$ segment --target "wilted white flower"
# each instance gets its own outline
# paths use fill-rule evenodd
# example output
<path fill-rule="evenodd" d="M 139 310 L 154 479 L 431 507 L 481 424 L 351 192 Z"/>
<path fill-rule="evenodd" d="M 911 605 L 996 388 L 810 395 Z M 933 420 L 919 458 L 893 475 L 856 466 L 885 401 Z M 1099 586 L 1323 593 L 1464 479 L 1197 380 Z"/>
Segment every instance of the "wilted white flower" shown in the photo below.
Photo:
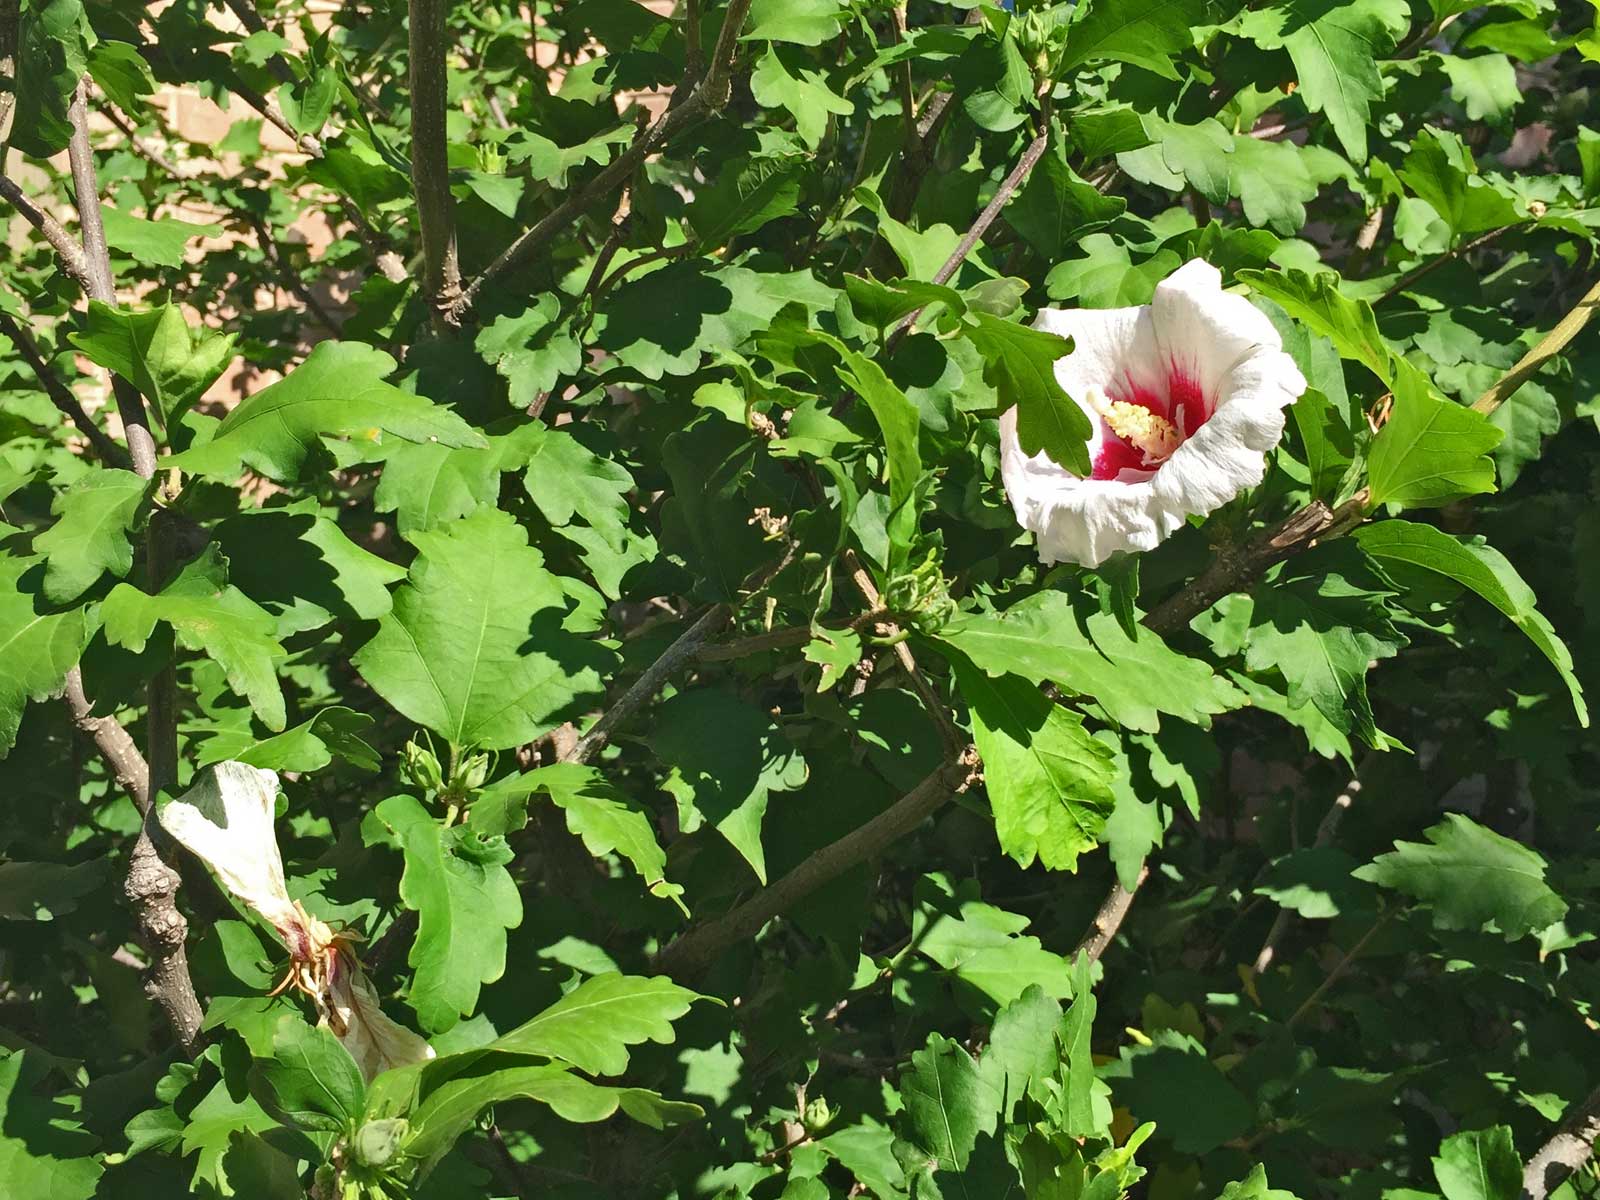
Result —
<path fill-rule="evenodd" d="M 278 783 L 276 773 L 231 761 L 214 764 L 182 797 L 164 803 L 156 815 L 171 836 L 202 860 L 225 887 L 273 926 L 291 955 L 288 972 L 273 994 L 293 986 L 313 998 L 322 1024 L 331 1029 L 349 1051 L 367 1080 L 389 1068 L 433 1057 L 434 1051 L 423 1039 L 386 1017 L 350 946 L 350 941 L 289 897 L 273 826 Z"/>
<path fill-rule="evenodd" d="M 1073 339 L 1074 349 L 1055 363 L 1057 380 L 1091 420 L 1090 476 L 1079 478 L 1042 453 L 1028 457 L 1019 444 L 1015 407 L 1000 418 L 1002 479 L 1019 523 L 1037 535 L 1040 560 L 1096 566 L 1118 550 L 1152 550 L 1192 514 L 1207 515 L 1264 477 L 1265 455 L 1281 439 L 1286 408 L 1307 386 L 1269 320 L 1243 298 L 1223 291 L 1218 270 L 1196 258 L 1158 284 L 1151 305 L 1116 309 L 1044 309 L 1034 326 Z"/>

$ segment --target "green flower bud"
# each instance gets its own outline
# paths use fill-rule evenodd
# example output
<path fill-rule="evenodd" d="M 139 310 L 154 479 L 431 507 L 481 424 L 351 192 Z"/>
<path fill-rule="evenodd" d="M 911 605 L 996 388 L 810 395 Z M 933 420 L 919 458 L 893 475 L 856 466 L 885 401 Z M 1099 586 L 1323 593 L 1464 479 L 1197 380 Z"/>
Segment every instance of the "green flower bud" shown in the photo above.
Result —
<path fill-rule="evenodd" d="M 431 750 L 412 740 L 405 746 L 402 757 L 402 767 L 410 781 L 421 790 L 437 792 L 443 790 L 443 778 L 439 762 Z"/>
<path fill-rule="evenodd" d="M 398 1154 L 402 1142 L 409 1131 L 409 1123 L 403 1118 L 386 1118 L 367 1122 L 356 1132 L 351 1145 L 352 1154 L 358 1162 L 370 1167 L 381 1168 L 391 1163 Z"/>

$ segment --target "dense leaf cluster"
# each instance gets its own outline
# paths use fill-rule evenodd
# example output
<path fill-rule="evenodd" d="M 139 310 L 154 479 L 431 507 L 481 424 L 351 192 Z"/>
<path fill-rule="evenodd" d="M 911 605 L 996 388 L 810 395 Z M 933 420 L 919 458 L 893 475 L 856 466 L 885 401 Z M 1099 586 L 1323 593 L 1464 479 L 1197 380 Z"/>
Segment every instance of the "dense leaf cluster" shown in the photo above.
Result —
<path fill-rule="evenodd" d="M 1600 31 L 1581 0 L 975 0 L 344 4 L 0 0 L 0 211 L 14 217 L 0 283 L 0 1192 L 30 1196 L 594 1197 L 1262 1200 L 1322 1196 L 1514 1200 L 1529 1160 L 1600 1082 L 1593 1028 L 1597 750 L 1584 701 L 1600 630 L 1600 354 L 1578 334 L 1598 296 Z M 1089 569 L 1043 566 L 1000 489 L 997 415 L 1016 405 L 1021 445 L 1084 473 L 1089 419 L 1052 370 L 1071 343 L 1031 326 L 1039 308 L 1135 306 L 1195 257 L 1268 315 L 1307 382 L 1262 483 L 1160 545 Z M 287 894 L 354 948 L 389 1017 L 428 1038 L 436 1057 L 368 1076 L 285 973 L 285 944 L 148 818 L 227 761 L 275 771 Z M 226 111 L 226 136 L 191 142 L 172 115 L 200 96 Z"/>

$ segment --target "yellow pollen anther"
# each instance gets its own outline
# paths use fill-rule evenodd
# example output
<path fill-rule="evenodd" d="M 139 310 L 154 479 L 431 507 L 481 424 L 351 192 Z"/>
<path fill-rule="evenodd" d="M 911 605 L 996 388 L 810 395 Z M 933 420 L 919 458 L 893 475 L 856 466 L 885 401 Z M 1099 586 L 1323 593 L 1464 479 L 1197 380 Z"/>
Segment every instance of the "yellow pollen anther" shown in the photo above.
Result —
<path fill-rule="evenodd" d="M 1092 390 L 1089 395 L 1089 402 L 1113 433 L 1144 453 L 1150 459 L 1165 459 L 1175 451 L 1183 440 L 1175 426 L 1168 420 L 1142 406 L 1124 401 L 1110 401 L 1101 393 Z"/>

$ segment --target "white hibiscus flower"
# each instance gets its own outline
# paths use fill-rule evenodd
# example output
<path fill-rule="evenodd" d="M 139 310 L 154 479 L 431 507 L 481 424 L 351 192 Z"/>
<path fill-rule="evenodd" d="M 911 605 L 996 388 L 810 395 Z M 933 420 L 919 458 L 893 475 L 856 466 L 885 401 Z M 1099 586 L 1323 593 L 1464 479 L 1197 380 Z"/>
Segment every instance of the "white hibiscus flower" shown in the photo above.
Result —
<path fill-rule="evenodd" d="M 161 824 L 173 838 L 201 859 L 226 888 L 273 926 L 291 955 L 288 972 L 273 994 L 293 986 L 313 998 L 322 1024 L 332 1030 L 350 1052 L 368 1081 L 383 1070 L 435 1056 L 425 1040 L 386 1017 L 352 950 L 349 937 L 337 932 L 289 897 L 273 826 L 278 783 L 276 773 L 229 760 L 205 771 L 182 797 L 163 803 L 157 814 Z"/>
<path fill-rule="evenodd" d="M 1265 455 L 1282 437 L 1285 409 L 1307 387 L 1270 321 L 1244 298 L 1224 292 L 1217 269 L 1196 258 L 1158 284 L 1151 305 L 1116 309 L 1044 309 L 1034 326 L 1073 339 L 1075 349 L 1055 363 L 1057 380 L 1091 420 L 1090 476 L 1078 478 L 1043 454 L 1026 455 L 1019 444 L 1015 407 L 1000 418 L 1002 479 L 1019 523 L 1037 535 L 1040 560 L 1097 566 L 1117 550 L 1149 551 L 1177 529 L 1190 514 L 1207 515 L 1264 477 Z"/>

